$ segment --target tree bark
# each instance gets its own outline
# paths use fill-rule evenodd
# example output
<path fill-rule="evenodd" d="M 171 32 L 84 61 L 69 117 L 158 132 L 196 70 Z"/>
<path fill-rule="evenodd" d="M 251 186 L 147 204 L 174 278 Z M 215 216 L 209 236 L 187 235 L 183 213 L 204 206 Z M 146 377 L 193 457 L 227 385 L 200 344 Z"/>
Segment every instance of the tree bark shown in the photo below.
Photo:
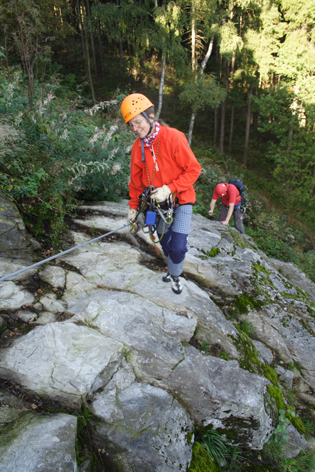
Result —
<path fill-rule="evenodd" d="M 95 51 L 94 43 L 93 30 L 92 32 L 91 18 L 90 9 L 89 0 L 86 0 L 86 8 L 88 20 L 88 27 L 90 35 L 92 52 L 94 65 L 95 75 L 97 79 L 98 76 L 97 65 Z"/>
<path fill-rule="evenodd" d="M 165 78 L 166 59 L 166 54 L 164 50 L 162 57 L 162 70 L 160 83 L 159 90 L 159 99 L 158 110 L 156 114 L 157 119 L 159 118 L 161 111 L 162 107 L 163 95 L 163 90 Z"/>
<path fill-rule="evenodd" d="M 196 57 L 195 46 L 196 46 L 195 41 L 196 32 L 195 31 L 195 0 L 192 0 L 192 7 L 191 20 L 192 18 L 191 25 L 191 54 L 192 66 L 192 70 L 194 73 L 196 66 L 196 60 L 195 55 Z"/>
<path fill-rule="evenodd" d="M 85 36 L 84 34 L 85 39 L 86 57 L 87 68 L 88 80 L 89 80 L 92 97 L 93 102 L 95 103 L 95 98 L 93 82 L 92 78 L 91 67 L 89 50 L 88 37 L 86 29 L 86 26 L 85 29 Z"/>
<path fill-rule="evenodd" d="M 79 24 L 81 39 L 82 48 L 85 65 L 86 67 L 86 54 L 84 40 L 84 33 L 82 19 L 81 15 L 81 11 L 80 0 L 77 0 L 77 5 Z"/>
<path fill-rule="evenodd" d="M 201 64 L 200 69 L 200 77 L 202 77 L 204 70 L 205 67 L 210 57 L 212 52 L 214 39 L 212 38 L 211 37 L 209 44 L 207 52 Z M 194 111 L 192 114 L 189 128 L 188 139 L 189 146 L 191 145 L 193 129 L 195 120 L 195 117 L 196 113 Z"/>
<path fill-rule="evenodd" d="M 5 52 L 6 66 L 8 70 L 9 68 L 8 58 L 7 43 L 6 26 L 6 25 L 3 26 L 4 40 L 4 48 Z"/>
<path fill-rule="evenodd" d="M 120 23 L 119 14 L 118 16 L 118 21 L 119 39 L 119 52 L 120 62 L 120 66 L 123 67 L 123 52 L 122 41 L 120 29 Z M 119 11 L 120 6 L 119 1 L 120 0 L 116 0 L 117 11 Z"/>
<path fill-rule="evenodd" d="M 248 90 L 247 103 L 247 114 L 246 125 L 245 142 L 244 155 L 243 162 L 246 167 L 247 165 L 248 154 L 249 140 L 250 131 L 251 111 L 251 104 L 252 90 L 252 86 L 250 86 Z"/>
<path fill-rule="evenodd" d="M 230 129 L 229 142 L 228 152 L 231 153 L 232 149 L 233 136 L 234 126 L 234 106 L 232 106 L 231 113 Z"/>
<path fill-rule="evenodd" d="M 215 107 L 214 114 L 214 131 L 213 142 L 213 146 L 216 147 L 217 139 L 218 121 L 218 107 Z"/>
<path fill-rule="evenodd" d="M 229 80 L 229 62 L 226 62 L 226 68 L 225 83 L 227 94 L 225 99 L 222 104 L 221 111 L 221 122 L 220 137 L 219 152 L 223 153 L 224 149 L 225 126 L 225 119 L 226 107 L 228 98 Z"/>
<path fill-rule="evenodd" d="M 231 153 L 232 149 L 233 138 L 234 126 L 234 114 L 235 108 L 236 107 L 232 106 L 231 111 L 230 130 L 229 139 L 229 143 L 228 152 Z M 234 80 L 235 60 L 236 56 L 235 51 L 233 53 L 231 67 L 231 88 L 233 85 Z"/>
<path fill-rule="evenodd" d="M 193 112 L 191 117 L 189 130 L 188 135 L 188 143 L 190 147 L 191 145 L 193 129 L 195 120 L 196 113 L 194 112 Z"/>
<path fill-rule="evenodd" d="M 100 21 L 97 22 L 98 30 L 98 35 L 99 43 L 100 53 L 99 51 L 100 57 L 101 69 L 102 73 L 102 77 L 103 79 L 105 75 L 104 70 L 103 54 L 102 49 L 101 33 L 100 28 Z"/>

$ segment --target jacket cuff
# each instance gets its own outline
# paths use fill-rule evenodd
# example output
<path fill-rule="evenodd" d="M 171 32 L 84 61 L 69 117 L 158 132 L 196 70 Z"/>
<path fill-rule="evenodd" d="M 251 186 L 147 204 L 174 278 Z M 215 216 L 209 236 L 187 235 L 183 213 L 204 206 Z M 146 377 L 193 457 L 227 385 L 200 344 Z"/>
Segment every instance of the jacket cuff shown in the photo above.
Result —
<path fill-rule="evenodd" d="M 176 188 L 174 184 L 173 183 L 169 183 L 171 184 L 168 184 L 168 186 L 172 194 L 175 192 L 176 192 Z"/>

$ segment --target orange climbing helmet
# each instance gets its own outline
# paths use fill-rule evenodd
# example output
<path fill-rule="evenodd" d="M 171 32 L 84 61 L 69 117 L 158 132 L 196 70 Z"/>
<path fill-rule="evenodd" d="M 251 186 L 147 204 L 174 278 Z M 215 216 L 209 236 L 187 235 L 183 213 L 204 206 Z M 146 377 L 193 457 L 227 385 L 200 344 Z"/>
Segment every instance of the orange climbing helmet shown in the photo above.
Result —
<path fill-rule="evenodd" d="M 215 192 L 221 197 L 225 195 L 226 195 L 227 191 L 227 184 L 223 183 L 219 183 L 221 184 L 217 184 L 217 186 L 215 188 Z"/>
<path fill-rule="evenodd" d="M 124 99 L 121 105 L 121 112 L 124 120 L 126 124 L 134 117 L 138 115 L 143 112 L 150 107 L 155 107 L 152 103 L 148 98 L 143 95 L 139 93 L 131 94 Z"/>

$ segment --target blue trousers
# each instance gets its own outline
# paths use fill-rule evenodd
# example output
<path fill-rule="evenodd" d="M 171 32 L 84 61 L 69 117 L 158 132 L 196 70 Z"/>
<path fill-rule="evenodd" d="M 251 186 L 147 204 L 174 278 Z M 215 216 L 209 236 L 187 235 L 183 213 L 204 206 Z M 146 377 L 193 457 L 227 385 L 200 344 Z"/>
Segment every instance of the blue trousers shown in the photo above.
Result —
<path fill-rule="evenodd" d="M 182 274 L 185 255 L 188 250 L 188 236 L 192 214 L 192 205 L 183 205 L 175 208 L 173 215 L 173 223 L 170 225 L 165 224 L 165 231 L 162 239 L 160 243 L 166 258 L 169 273 L 174 276 L 178 276 Z M 160 239 L 163 231 L 163 220 L 161 219 L 158 224 L 157 232 Z"/>

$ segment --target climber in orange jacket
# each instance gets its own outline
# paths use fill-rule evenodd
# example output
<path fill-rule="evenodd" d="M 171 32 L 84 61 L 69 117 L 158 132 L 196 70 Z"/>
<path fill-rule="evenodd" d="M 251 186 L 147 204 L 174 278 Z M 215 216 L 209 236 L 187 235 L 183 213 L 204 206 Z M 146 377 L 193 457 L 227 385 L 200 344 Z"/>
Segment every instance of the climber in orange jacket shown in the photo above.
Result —
<path fill-rule="evenodd" d="M 187 243 L 193 205 L 196 199 L 195 192 L 193 186 L 201 171 L 201 167 L 189 146 L 185 135 L 181 132 L 166 125 L 163 121 L 155 119 L 154 106 L 148 98 L 141 94 L 136 93 L 128 96 L 122 101 L 121 112 L 126 124 L 139 136 L 133 146 L 131 156 L 131 171 L 129 187 L 130 200 L 129 205 L 128 221 L 134 221 L 139 204 L 139 197 L 144 188 L 151 189 L 150 197 L 159 202 L 163 202 L 172 194 L 176 194 L 176 202 L 172 224 L 166 225 L 165 232 L 160 242 L 166 258 L 168 270 L 162 278 L 164 282 L 172 282 L 172 290 L 179 295 L 182 291 L 182 285 L 179 277 L 182 273 L 185 256 L 188 249 Z M 157 229 L 159 237 L 162 235 L 162 220 Z"/>

